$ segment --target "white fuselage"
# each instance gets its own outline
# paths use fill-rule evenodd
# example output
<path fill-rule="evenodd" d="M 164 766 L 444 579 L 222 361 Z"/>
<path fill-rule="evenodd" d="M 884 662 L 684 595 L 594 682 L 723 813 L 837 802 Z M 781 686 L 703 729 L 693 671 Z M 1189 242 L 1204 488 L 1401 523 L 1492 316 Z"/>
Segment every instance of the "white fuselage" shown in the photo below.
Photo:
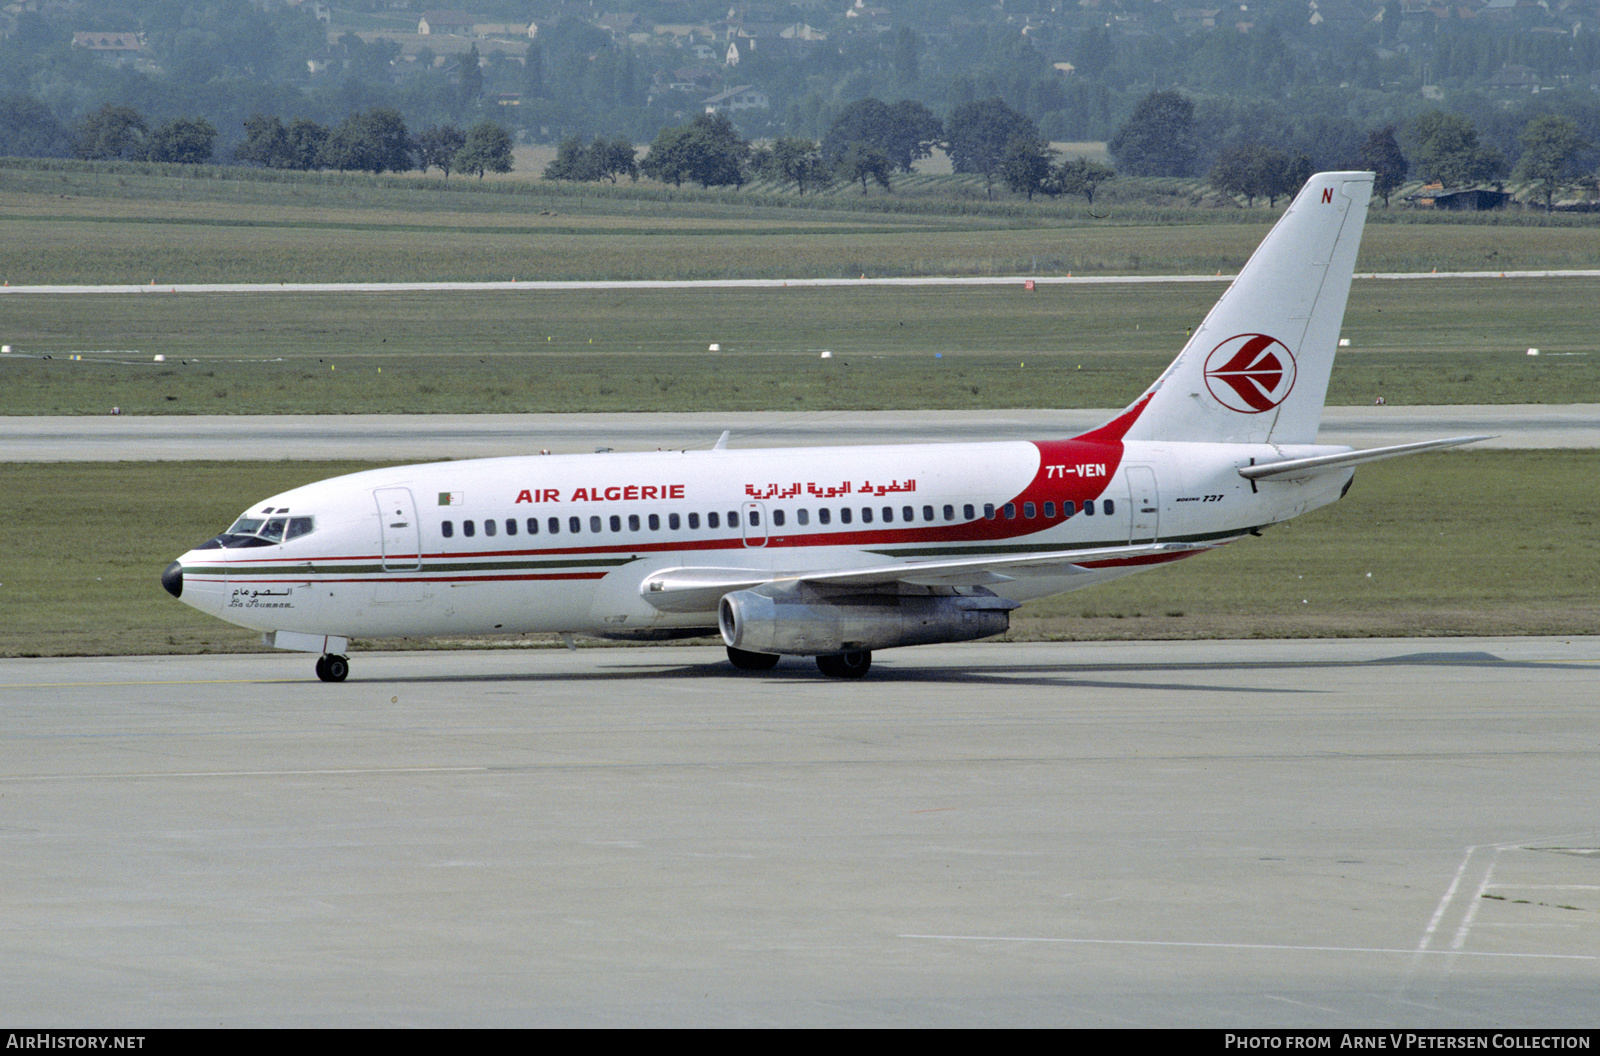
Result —
<path fill-rule="evenodd" d="M 270 632 L 373 637 L 575 632 L 621 637 L 663 636 L 717 627 L 716 598 L 689 611 L 652 605 L 644 585 L 650 574 L 681 567 L 797 572 L 969 556 L 1017 555 L 1155 542 L 1218 544 L 1335 500 L 1351 478 L 1348 470 L 1305 480 L 1252 483 L 1238 475 L 1241 465 L 1347 450 L 1329 447 L 1103 441 L 1087 438 L 1055 441 L 510 457 L 382 468 L 309 484 L 258 503 L 245 517 L 311 519 L 309 529 L 280 543 L 226 536 L 182 555 L 182 601 L 233 623 Z M 1088 571 L 996 581 L 989 590 L 1016 601 L 1087 587 L 1185 555 L 1175 554 L 1088 563 Z"/>

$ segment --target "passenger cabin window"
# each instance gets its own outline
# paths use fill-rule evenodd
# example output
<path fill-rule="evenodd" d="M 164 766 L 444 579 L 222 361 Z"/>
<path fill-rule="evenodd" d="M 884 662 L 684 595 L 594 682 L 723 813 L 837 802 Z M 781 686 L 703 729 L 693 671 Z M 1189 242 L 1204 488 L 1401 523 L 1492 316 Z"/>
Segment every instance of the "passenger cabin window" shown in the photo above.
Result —
<path fill-rule="evenodd" d="M 454 526 L 452 521 L 448 520 L 441 521 L 441 535 L 445 538 L 452 538 L 454 534 Z"/>

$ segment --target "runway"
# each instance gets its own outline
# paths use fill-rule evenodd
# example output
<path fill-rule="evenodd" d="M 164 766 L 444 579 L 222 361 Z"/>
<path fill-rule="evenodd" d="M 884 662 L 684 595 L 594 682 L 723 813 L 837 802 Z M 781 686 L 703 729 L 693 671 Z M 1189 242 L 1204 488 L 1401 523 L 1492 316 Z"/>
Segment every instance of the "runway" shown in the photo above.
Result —
<path fill-rule="evenodd" d="M 1115 409 L 1061 410 L 826 412 L 803 413 L 729 412 L 658 414 L 400 415 L 0 417 L 0 462 L 138 460 L 363 458 L 395 461 L 575 452 L 710 448 L 725 428 L 734 448 L 853 444 L 1045 439 L 1075 435 L 1111 419 Z M 1369 447 L 1463 435 L 1495 435 L 1474 447 L 1600 448 L 1600 404 L 1413 407 L 1329 407 L 1325 412 L 1319 442 Z"/>
<path fill-rule="evenodd" d="M 347 684 L 315 682 L 307 655 L 0 660 L 0 1018 L 34 1027 L 293 1026 L 1131 1026 L 1592 1027 L 1600 942 L 1600 845 L 1591 786 L 1600 758 L 1600 637 L 959 645 L 881 652 L 863 683 L 827 680 L 798 660 L 765 674 L 730 674 L 719 651 L 703 647 L 358 654 Z"/>

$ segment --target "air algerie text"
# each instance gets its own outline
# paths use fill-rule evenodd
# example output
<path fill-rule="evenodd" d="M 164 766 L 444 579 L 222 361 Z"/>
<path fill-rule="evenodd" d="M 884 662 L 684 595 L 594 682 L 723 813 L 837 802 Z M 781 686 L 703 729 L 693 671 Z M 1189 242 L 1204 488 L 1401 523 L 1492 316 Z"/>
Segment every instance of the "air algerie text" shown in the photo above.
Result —
<path fill-rule="evenodd" d="M 685 484 L 638 484 L 632 485 L 600 487 L 578 487 L 563 501 L 560 489 L 554 488 L 521 490 L 515 499 L 516 503 L 592 502 L 642 501 L 676 499 L 685 499 Z"/>

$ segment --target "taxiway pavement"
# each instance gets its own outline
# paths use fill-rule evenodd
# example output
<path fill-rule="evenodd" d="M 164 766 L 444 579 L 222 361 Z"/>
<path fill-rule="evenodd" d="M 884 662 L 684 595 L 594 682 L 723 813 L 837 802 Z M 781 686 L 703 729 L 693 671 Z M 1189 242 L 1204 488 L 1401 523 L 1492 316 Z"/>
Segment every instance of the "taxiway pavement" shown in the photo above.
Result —
<path fill-rule="evenodd" d="M 1600 847 L 1592 784 L 1600 763 L 1600 638 L 962 644 L 881 653 L 864 682 L 827 681 L 798 659 L 767 673 L 731 673 L 718 650 L 705 647 L 355 654 L 349 683 L 318 683 L 306 655 L 0 660 L 0 1019 L 35 1026 L 679 1025 L 1593 1027 L 1600 958 Z"/>
<path fill-rule="evenodd" d="M 639 414 L 188 416 L 0 416 L 0 462 L 136 460 L 366 458 L 397 461 L 530 454 L 591 452 L 597 450 L 707 449 L 728 429 L 731 447 L 773 447 L 848 444 L 1048 439 L 1075 435 L 1110 420 L 1115 410 L 813 412 L 802 414 L 764 412 Z M 1463 435 L 1494 435 L 1475 447 L 1600 448 L 1600 404 L 1407 407 L 1329 407 L 1318 442 L 1370 447 Z"/>

